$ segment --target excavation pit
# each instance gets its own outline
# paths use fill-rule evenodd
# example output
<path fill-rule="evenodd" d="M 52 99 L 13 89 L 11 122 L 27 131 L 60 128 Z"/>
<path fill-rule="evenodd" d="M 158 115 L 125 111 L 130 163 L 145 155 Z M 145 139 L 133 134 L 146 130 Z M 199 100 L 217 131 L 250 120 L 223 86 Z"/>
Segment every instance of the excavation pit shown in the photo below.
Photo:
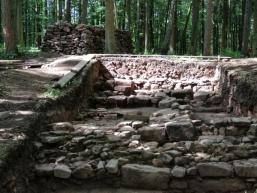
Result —
<path fill-rule="evenodd" d="M 205 193 L 222 192 L 227 193 L 254 192 L 257 185 L 257 123 L 253 110 L 250 116 L 243 116 L 236 111 L 227 112 L 229 103 L 226 99 L 226 94 L 230 87 L 225 88 L 223 79 L 228 79 L 232 82 L 223 65 L 227 62 L 192 59 L 171 59 L 167 57 L 108 56 L 98 55 L 86 67 L 81 73 L 81 77 L 91 77 L 81 85 L 78 80 L 71 87 L 71 91 L 75 96 L 68 95 L 63 97 L 62 111 L 59 103 L 48 114 L 51 122 L 45 126 L 44 130 L 39 132 L 33 142 L 36 149 L 33 170 L 30 182 L 35 192 L 41 193 L 48 192 L 66 193 L 103 192 L 152 192 Z M 78 111 L 68 112 L 72 107 L 78 107 Z M 73 92 L 72 87 L 81 89 Z M 83 95 L 76 92 L 90 92 Z"/>

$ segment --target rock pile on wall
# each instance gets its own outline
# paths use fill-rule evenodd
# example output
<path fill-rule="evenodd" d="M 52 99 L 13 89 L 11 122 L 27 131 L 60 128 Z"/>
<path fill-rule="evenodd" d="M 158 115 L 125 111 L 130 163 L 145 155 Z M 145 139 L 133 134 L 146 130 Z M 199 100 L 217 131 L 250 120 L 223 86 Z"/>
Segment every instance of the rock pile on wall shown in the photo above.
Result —
<path fill-rule="evenodd" d="M 42 50 L 48 52 L 53 52 L 65 54 L 70 55 L 80 55 L 92 53 L 103 53 L 104 51 L 105 33 L 103 28 L 97 27 L 87 26 L 83 24 L 74 25 L 67 23 L 58 23 L 53 25 L 48 26 L 44 39 Z M 130 33 L 126 31 L 116 30 L 116 37 L 119 53 L 132 53 L 132 44 L 131 40 Z"/>

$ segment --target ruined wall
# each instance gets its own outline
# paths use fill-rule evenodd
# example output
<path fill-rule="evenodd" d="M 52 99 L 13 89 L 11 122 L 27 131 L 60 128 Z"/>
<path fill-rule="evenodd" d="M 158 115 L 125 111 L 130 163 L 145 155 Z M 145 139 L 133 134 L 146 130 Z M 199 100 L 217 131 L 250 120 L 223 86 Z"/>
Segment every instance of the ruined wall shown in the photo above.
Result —
<path fill-rule="evenodd" d="M 237 115 L 244 116 L 249 116 L 256 117 L 257 109 L 257 84 L 256 86 L 257 79 L 256 77 L 257 73 L 256 64 L 241 64 L 243 65 L 237 64 L 238 65 L 232 64 L 227 64 L 222 67 L 219 92 L 222 93 L 224 106 L 226 107 L 228 112 L 232 112 Z"/>
<path fill-rule="evenodd" d="M 53 52 L 70 55 L 79 55 L 95 53 L 104 53 L 105 32 L 103 28 L 97 27 L 87 26 L 83 24 L 75 25 L 67 23 L 56 23 L 58 24 L 48 26 L 44 38 L 44 42 L 42 48 L 43 51 L 48 52 Z M 116 30 L 115 34 L 119 53 L 132 53 L 133 50 L 131 36 L 130 38 L 130 33 L 126 31 Z"/>

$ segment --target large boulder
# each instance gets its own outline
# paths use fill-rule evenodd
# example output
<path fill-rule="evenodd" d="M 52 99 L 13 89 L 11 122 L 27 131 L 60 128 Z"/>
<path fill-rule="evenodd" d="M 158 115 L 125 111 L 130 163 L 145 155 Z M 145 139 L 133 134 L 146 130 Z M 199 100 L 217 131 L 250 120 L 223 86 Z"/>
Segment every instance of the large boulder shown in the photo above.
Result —
<path fill-rule="evenodd" d="M 224 177 L 231 176 L 233 174 L 233 170 L 232 165 L 229 164 L 224 162 L 213 162 L 209 163 L 201 163 L 197 164 L 197 168 L 200 174 L 200 176 L 205 177 Z"/>
<path fill-rule="evenodd" d="M 180 122 L 176 121 L 172 121 L 165 124 L 165 126 L 166 132 L 170 141 L 175 141 L 188 140 L 192 140 L 195 138 L 196 132 L 196 131 L 193 125 L 190 121 Z"/>
<path fill-rule="evenodd" d="M 233 162 L 233 163 L 235 170 L 236 174 L 241 177 L 253 178 L 257 178 L 257 159 L 251 159 L 247 160 L 237 160 Z"/>
<path fill-rule="evenodd" d="M 145 165 L 131 164 L 127 164 L 122 167 L 122 184 L 125 186 L 133 188 L 138 188 L 149 189 L 153 190 L 154 189 L 158 190 L 167 189 L 169 184 L 170 176 L 170 169 L 168 168 L 159 168 L 151 166 Z"/>

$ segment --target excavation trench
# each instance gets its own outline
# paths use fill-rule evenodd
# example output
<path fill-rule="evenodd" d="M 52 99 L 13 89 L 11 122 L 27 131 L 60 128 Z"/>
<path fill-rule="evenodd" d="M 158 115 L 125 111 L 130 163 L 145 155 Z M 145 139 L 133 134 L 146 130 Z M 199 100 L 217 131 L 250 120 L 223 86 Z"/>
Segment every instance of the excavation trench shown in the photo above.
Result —
<path fill-rule="evenodd" d="M 47 111 L 48 119 L 52 121 L 45 126 L 44 130 L 38 133 L 33 143 L 36 150 L 34 167 L 30 181 L 32 191 L 40 193 L 50 192 L 65 193 L 110 192 L 176 192 L 180 193 L 235 192 L 254 192 L 257 185 L 257 137 L 257 126 L 253 110 L 250 117 L 243 117 L 227 112 L 229 102 L 225 100 L 228 88 L 224 87 L 223 79 L 230 79 L 223 72 L 220 62 L 195 59 L 178 59 L 174 60 L 162 57 L 126 57 L 98 56 L 81 72 L 81 77 L 87 77 L 83 84 L 78 86 L 76 92 L 72 88 L 70 94 L 75 94 L 73 103 L 69 97 L 64 99 L 70 101 L 58 106 Z M 74 111 L 72 107 L 76 107 L 79 111 Z"/>

